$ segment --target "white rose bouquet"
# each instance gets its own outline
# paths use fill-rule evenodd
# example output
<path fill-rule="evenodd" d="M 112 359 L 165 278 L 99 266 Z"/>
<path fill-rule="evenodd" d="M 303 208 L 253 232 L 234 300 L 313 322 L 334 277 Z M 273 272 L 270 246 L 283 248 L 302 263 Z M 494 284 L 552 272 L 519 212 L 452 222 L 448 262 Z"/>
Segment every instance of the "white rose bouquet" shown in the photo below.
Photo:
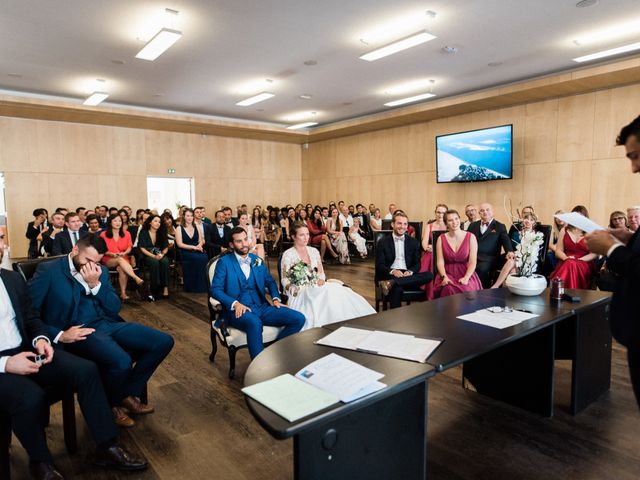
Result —
<path fill-rule="evenodd" d="M 516 275 L 522 277 L 530 277 L 535 273 L 538 259 L 539 251 L 544 242 L 544 235 L 540 232 L 530 231 L 532 232 L 521 233 L 521 242 L 516 248 L 515 256 L 516 266 Z"/>

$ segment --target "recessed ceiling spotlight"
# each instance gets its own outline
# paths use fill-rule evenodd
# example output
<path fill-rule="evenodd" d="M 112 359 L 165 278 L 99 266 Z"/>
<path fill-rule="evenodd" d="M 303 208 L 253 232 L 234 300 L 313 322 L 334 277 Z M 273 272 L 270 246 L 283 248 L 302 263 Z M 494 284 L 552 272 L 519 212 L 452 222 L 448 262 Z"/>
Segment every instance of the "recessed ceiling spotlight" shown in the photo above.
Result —
<path fill-rule="evenodd" d="M 111 63 L 117 65 L 124 65 L 125 63 L 124 61 L 116 59 L 111 60 Z"/>
<path fill-rule="evenodd" d="M 458 53 L 459 49 L 457 47 L 451 46 L 444 46 L 441 48 L 441 52 L 447 54 L 454 54 Z"/>
<path fill-rule="evenodd" d="M 165 95 L 162 93 L 157 93 L 152 95 L 154 96 L 152 97 L 162 97 Z"/>
<path fill-rule="evenodd" d="M 312 95 L 310 94 L 302 94 L 298 97 L 299 99 L 308 100 L 312 98 Z"/>
<path fill-rule="evenodd" d="M 15 78 L 22 78 L 23 76 L 22 74 L 16 73 L 7 73 L 7 76 Z"/>
<path fill-rule="evenodd" d="M 344 106 L 348 106 L 352 105 L 352 102 L 343 102 L 342 105 Z"/>
<path fill-rule="evenodd" d="M 599 0 L 582 0 L 576 3 L 576 7 L 581 8 L 583 8 L 593 6 L 598 4 L 599 2 Z"/>
<path fill-rule="evenodd" d="M 304 61 L 304 65 L 310 66 L 314 66 L 317 65 L 318 62 L 314 60 L 306 60 L 308 61 Z"/>
<path fill-rule="evenodd" d="M 487 64 L 490 67 L 498 67 L 504 64 L 500 61 L 494 61 L 496 62 L 491 62 Z"/>
<path fill-rule="evenodd" d="M 262 108 L 260 108 L 255 110 L 258 112 L 264 112 L 264 109 Z"/>

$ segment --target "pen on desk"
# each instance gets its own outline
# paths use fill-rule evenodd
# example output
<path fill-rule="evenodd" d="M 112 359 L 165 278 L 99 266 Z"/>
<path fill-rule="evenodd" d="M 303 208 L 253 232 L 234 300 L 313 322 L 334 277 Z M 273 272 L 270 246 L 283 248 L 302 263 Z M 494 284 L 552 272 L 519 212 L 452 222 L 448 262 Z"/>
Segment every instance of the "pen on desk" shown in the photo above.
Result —
<path fill-rule="evenodd" d="M 533 312 L 529 310 L 518 308 L 514 308 L 512 309 L 518 311 L 532 314 Z"/>
<path fill-rule="evenodd" d="M 364 353 L 377 354 L 379 353 L 376 351 L 359 348 L 356 348 L 356 351 Z"/>

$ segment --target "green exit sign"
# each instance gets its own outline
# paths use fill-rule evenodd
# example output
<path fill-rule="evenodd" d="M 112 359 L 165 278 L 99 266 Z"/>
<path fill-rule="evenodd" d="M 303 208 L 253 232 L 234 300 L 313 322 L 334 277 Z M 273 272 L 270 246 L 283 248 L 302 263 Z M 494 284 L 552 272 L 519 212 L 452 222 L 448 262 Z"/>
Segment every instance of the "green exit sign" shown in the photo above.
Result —
<path fill-rule="evenodd" d="M 172 174 L 176 173 L 176 170 L 174 168 L 170 168 L 166 171 L 170 174 Z"/>

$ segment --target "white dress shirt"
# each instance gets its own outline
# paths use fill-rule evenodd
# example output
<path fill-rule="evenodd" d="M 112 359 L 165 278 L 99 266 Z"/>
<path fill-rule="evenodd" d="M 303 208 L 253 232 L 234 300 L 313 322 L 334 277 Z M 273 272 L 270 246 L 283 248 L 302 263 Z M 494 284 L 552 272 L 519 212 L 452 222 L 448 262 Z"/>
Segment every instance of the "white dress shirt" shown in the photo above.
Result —
<path fill-rule="evenodd" d="M 395 253 L 395 260 L 391 266 L 391 270 L 407 270 L 406 262 L 405 257 L 405 236 L 403 235 L 399 237 L 392 233 L 392 237 L 394 241 Z"/>
<path fill-rule="evenodd" d="M 350 228 L 353 224 L 353 218 L 350 214 L 346 217 L 341 213 L 339 216 L 342 226 Z"/>
<path fill-rule="evenodd" d="M 485 224 L 482 220 L 480 226 L 480 231 L 481 235 L 484 235 L 493 219 L 491 219 Z"/>

